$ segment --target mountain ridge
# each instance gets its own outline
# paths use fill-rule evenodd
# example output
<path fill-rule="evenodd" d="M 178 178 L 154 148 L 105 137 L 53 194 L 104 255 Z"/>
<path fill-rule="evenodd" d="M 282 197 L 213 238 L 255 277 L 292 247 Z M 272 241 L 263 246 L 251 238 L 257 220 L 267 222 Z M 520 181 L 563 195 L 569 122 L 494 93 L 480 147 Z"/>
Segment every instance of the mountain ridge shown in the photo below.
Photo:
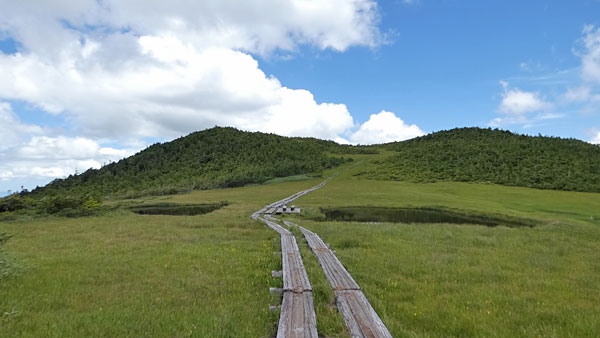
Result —
<path fill-rule="evenodd" d="M 600 192 L 600 147 L 580 140 L 555 137 L 522 135 L 499 129 L 468 127 L 440 131 L 406 141 L 385 144 L 380 147 L 395 152 L 393 155 L 381 161 L 373 168 L 358 175 L 368 179 L 385 180 L 403 180 L 415 182 L 423 182 L 450 181 L 488 183 L 544 189 L 595 192 Z"/>

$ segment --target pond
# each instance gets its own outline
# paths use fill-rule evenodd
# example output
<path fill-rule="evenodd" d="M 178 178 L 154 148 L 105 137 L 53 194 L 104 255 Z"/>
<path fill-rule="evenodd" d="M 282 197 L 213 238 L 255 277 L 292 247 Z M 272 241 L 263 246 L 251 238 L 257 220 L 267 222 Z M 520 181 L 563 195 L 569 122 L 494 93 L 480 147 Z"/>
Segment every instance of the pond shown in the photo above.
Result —
<path fill-rule="evenodd" d="M 227 203 L 223 202 L 222 203 L 204 204 L 187 204 L 165 203 L 139 205 L 130 207 L 130 210 L 138 214 L 147 215 L 175 215 L 173 216 L 186 215 L 188 216 L 205 214 L 221 208 L 227 205 Z"/>
<path fill-rule="evenodd" d="M 535 221 L 527 219 L 521 219 L 505 216 L 495 216 L 480 214 L 462 213 L 454 211 L 432 208 L 402 208 L 380 207 L 343 207 L 341 208 L 321 208 L 321 212 L 325 215 L 325 220 L 330 221 L 378 222 L 407 223 L 442 223 L 465 224 L 475 224 L 488 226 L 492 227 L 496 226 L 521 227 L 525 226 L 532 227 L 535 225 Z"/>

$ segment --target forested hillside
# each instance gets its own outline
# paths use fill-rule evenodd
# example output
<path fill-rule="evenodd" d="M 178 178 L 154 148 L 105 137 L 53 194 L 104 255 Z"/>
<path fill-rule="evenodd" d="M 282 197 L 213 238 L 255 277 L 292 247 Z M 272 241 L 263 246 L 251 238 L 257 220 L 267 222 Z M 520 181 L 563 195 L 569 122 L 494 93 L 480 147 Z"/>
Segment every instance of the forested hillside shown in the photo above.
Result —
<path fill-rule="evenodd" d="M 57 179 L 45 187 L 33 191 L 31 197 L 38 195 L 68 194 L 75 195 L 93 194 L 102 198 L 173 193 L 195 189 L 206 189 L 239 186 L 252 183 L 261 183 L 272 178 L 307 173 L 319 172 L 326 168 L 337 166 L 347 160 L 341 155 L 329 155 L 328 153 L 343 153 L 354 152 L 348 147 L 339 145 L 333 142 L 307 138 L 288 138 L 271 134 L 243 132 L 236 129 L 215 127 L 210 129 L 194 133 L 167 143 L 153 145 L 135 155 L 97 170 L 91 169 L 81 174 L 62 179 Z"/>
<path fill-rule="evenodd" d="M 101 205 L 101 201 L 107 199 L 169 194 L 201 189 L 233 187 L 262 182 L 278 177 L 321 172 L 350 160 L 349 154 L 376 154 L 383 149 L 393 152 L 391 156 L 377 155 L 364 170 L 356 174 L 360 178 L 380 180 L 402 180 L 416 182 L 452 181 L 489 183 L 547 189 L 600 192 L 600 147 L 577 140 L 519 135 L 506 131 L 475 128 L 464 128 L 438 132 L 407 141 L 367 147 L 342 145 L 312 138 L 290 138 L 269 134 L 244 132 L 231 128 L 217 127 L 191 134 L 167 143 L 153 145 L 135 155 L 99 169 L 91 169 L 81 174 L 56 180 L 44 187 L 0 199 L 0 212 L 22 210 L 39 210 L 46 214 L 52 214 L 75 210 L 74 215 L 87 214 Z"/>
<path fill-rule="evenodd" d="M 397 153 L 381 161 L 375 166 L 359 175 L 366 178 L 381 180 L 404 180 L 418 182 L 451 181 L 472 182 L 484 182 L 504 185 L 563 190 L 600 192 L 600 147 L 578 140 L 547 137 L 536 137 L 514 134 L 508 131 L 474 128 L 462 128 L 438 132 L 407 141 L 387 144 L 382 146 Z"/>

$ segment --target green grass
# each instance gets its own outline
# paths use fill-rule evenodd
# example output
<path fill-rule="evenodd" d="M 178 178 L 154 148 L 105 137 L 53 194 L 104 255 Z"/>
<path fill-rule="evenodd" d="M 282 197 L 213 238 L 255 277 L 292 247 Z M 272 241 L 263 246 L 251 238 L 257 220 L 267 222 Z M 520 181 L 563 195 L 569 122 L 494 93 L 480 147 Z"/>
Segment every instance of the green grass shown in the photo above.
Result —
<path fill-rule="evenodd" d="M 600 335 L 600 238 L 600 194 L 553 191 L 466 183 L 440 183 L 424 184 L 362 180 L 352 175 L 370 165 L 369 161 L 387 154 L 352 156 L 367 162 L 343 172 L 326 186 L 294 202 L 310 217 L 318 215 L 320 207 L 366 206 L 393 207 L 436 207 L 541 220 L 541 224 L 533 228 L 480 227 L 468 225 L 316 222 L 300 217 L 296 221 L 321 235 L 352 274 L 395 337 L 532 337 L 596 337 Z M 281 260 L 272 252 L 280 250 L 278 235 L 260 222 L 250 220 L 248 215 L 267 204 L 317 184 L 319 179 L 205 191 L 172 196 L 140 199 L 132 202 L 188 204 L 230 202 L 227 206 L 207 214 L 195 216 L 143 216 L 123 210 L 85 218 L 64 218 L 22 219 L 0 223 L 0 232 L 14 235 L 1 248 L 24 268 L 19 274 L 0 280 L 0 337 L 270 337 L 276 333 L 278 314 L 268 309 L 280 301 L 267 288 L 281 286 L 281 280 L 271 278 L 271 271 L 281 269 Z M 333 294 L 315 257 L 299 239 L 299 246 L 313 287 L 319 332 L 326 337 L 348 337 L 341 316 L 332 308 Z"/>
<path fill-rule="evenodd" d="M 281 269 L 281 262 L 273 253 L 279 244 L 274 232 L 260 223 L 249 219 L 251 213 L 264 205 L 316 184 L 316 180 L 311 182 L 296 182 L 281 184 L 275 189 L 265 186 L 195 192 L 171 197 L 168 202 L 185 203 L 217 203 L 225 199 L 231 204 L 209 214 L 194 216 L 142 216 L 126 211 L 114 212 L 105 216 L 70 219 L 56 217 L 0 223 L 0 233 L 7 232 L 14 237 L 3 246 L 6 252 L 28 266 L 27 271 L 18 276 L 0 280 L 0 337 L 7 337 L 248 337 L 267 337 L 276 332 L 278 313 L 269 311 L 269 306 L 277 303 L 267 288 L 282 283 L 270 277 L 271 270 Z M 144 201 L 153 202 L 168 200 L 163 197 Z"/>
<path fill-rule="evenodd" d="M 349 333 L 343 319 L 336 309 L 336 305 L 335 298 L 330 285 L 326 278 L 324 273 L 317 260 L 313 255 L 299 229 L 295 228 L 291 228 L 292 233 L 295 235 L 312 288 L 313 292 L 313 299 L 315 307 L 315 312 L 317 320 L 317 329 L 320 335 L 331 338 L 336 337 L 348 337 Z"/>
<path fill-rule="evenodd" d="M 13 277 L 17 275 L 21 272 L 22 267 L 18 264 L 14 258 L 8 254 L 2 249 L 2 245 L 7 242 L 10 238 L 10 236 L 4 233 L 0 233 L 0 280 L 10 278 L 8 277 Z"/>
<path fill-rule="evenodd" d="M 318 233 L 331 247 L 359 284 L 374 307 L 395 337 L 596 337 L 600 335 L 600 246 L 600 223 L 598 219 L 599 194 L 547 191 L 491 185 L 456 183 L 415 184 L 398 182 L 377 182 L 360 180 L 351 175 L 357 168 L 344 173 L 322 189 L 299 199 L 295 204 L 309 209 L 309 217 L 314 217 L 320 207 L 337 207 L 361 205 L 399 207 L 437 206 L 481 213 L 490 213 L 540 219 L 543 223 L 533 228 L 485 227 L 474 225 L 335 222 L 316 222 L 300 217 L 297 222 Z"/>

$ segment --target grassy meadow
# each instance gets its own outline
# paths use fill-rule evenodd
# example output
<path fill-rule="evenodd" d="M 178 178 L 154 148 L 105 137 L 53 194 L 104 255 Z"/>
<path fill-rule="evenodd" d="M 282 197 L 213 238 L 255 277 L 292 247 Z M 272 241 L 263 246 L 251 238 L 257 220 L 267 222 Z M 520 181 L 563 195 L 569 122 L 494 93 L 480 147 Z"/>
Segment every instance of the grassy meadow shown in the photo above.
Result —
<path fill-rule="evenodd" d="M 217 203 L 227 201 L 228 205 L 209 214 L 190 216 L 139 215 L 123 210 L 96 217 L 72 218 L 53 217 L 41 219 L 0 222 L 0 233 L 9 233 L 14 236 L 3 245 L 5 251 L 17 260 L 23 267 L 20 275 L 0 279 L 0 337 L 266 337 L 276 332 L 278 314 L 268 310 L 270 305 L 277 305 L 278 301 L 267 289 L 282 283 L 271 278 L 271 271 L 281 269 L 281 261 L 272 253 L 278 250 L 279 241 L 271 230 L 258 222 L 250 220 L 249 215 L 264 205 L 316 184 L 319 180 L 311 181 L 194 192 L 190 194 L 148 199 L 147 203 L 165 202 L 190 203 Z"/>
<path fill-rule="evenodd" d="M 347 267 L 395 337 L 596 337 L 600 335 L 600 205 L 600 194 L 531 189 L 493 185 L 445 182 L 424 184 L 362 180 L 354 176 L 382 155 L 352 155 L 356 160 L 365 159 L 363 164 L 325 172 L 325 176 L 341 171 L 327 186 L 296 201 L 306 214 L 292 219 L 321 235 Z M 270 337 L 276 333 L 278 313 L 269 311 L 269 305 L 278 305 L 278 297 L 269 293 L 268 288 L 282 284 L 269 273 L 281 267 L 277 234 L 259 222 L 248 219 L 251 213 L 267 204 L 317 184 L 322 178 L 298 177 L 262 185 L 205 191 L 139 200 L 148 203 L 229 203 L 224 207 L 207 214 L 195 216 L 138 215 L 122 209 L 99 216 L 76 218 L 51 217 L 0 222 L 0 232 L 14 236 L 0 247 L 21 266 L 18 274 L 0 279 L 0 337 Z M 532 228 L 487 227 L 475 225 L 318 222 L 319 207 L 366 206 L 435 207 L 541 220 L 541 224 Z M 349 336 L 341 317 L 333 307 L 333 294 L 317 262 L 295 230 L 314 291 L 319 332 L 328 338 Z"/>
<path fill-rule="evenodd" d="M 324 188 L 299 199 L 297 204 L 307 208 L 305 217 L 294 217 L 295 221 L 317 233 L 337 251 L 337 255 L 364 290 L 365 294 L 395 337 L 599 337 L 600 331 L 600 237 L 600 194 L 567 192 L 464 183 L 438 183 L 424 184 L 359 180 L 353 174 L 362 170 L 360 166 L 343 173 Z M 448 209 L 541 220 L 536 227 L 489 227 L 477 225 L 369 223 L 347 222 L 319 222 L 311 220 L 321 207 L 365 205 L 399 207 L 443 207 Z M 330 302 L 334 294 L 325 287 L 324 294 L 315 298 L 317 318 L 328 318 L 319 327 L 320 331 L 344 337 L 344 330 L 332 318 L 335 314 L 319 302 Z M 311 280 L 322 278 L 320 268 L 306 264 Z"/>

